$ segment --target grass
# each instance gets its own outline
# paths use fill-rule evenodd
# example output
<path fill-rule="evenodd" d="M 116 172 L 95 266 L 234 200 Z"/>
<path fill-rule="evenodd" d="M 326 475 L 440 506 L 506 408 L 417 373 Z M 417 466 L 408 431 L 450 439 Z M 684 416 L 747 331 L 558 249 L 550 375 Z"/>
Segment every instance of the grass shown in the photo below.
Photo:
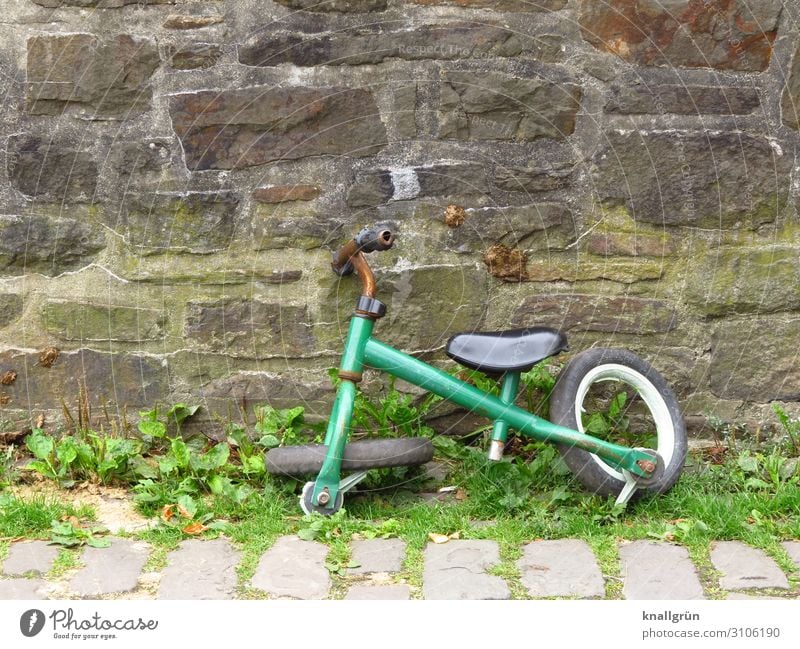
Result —
<path fill-rule="evenodd" d="M 75 516 L 80 519 L 94 520 L 96 514 L 91 507 L 85 506 L 76 507 L 62 502 L 51 496 L 37 496 L 28 499 L 24 499 L 9 493 L 0 493 L 0 537 L 11 538 L 49 538 L 50 534 L 52 521 L 61 519 L 66 516 Z"/>
<path fill-rule="evenodd" d="M 457 466 L 447 482 L 466 489 L 466 498 L 442 503 L 410 498 L 404 489 L 385 489 L 347 496 L 346 510 L 332 517 L 304 517 L 299 513 L 296 496 L 272 483 L 244 504 L 226 507 L 217 502 L 214 514 L 229 521 L 226 533 L 243 554 L 238 571 L 240 597 L 259 598 L 265 594 L 247 587 L 263 554 L 281 535 L 298 534 L 330 546 L 327 562 L 332 578 L 332 597 L 342 597 L 353 580 L 344 570 L 350 558 L 350 541 L 355 538 L 401 537 L 408 545 L 402 572 L 394 578 L 407 582 L 416 596 L 421 596 L 424 549 L 429 542 L 429 533 L 456 534 L 463 539 L 488 539 L 498 542 L 501 561 L 488 572 L 506 579 L 514 598 L 528 598 L 517 565 L 524 544 L 539 539 L 577 538 L 585 540 L 592 549 L 606 578 L 606 598 L 620 598 L 622 586 L 618 550 L 620 540 L 667 540 L 685 545 L 709 597 L 724 598 L 710 559 L 711 541 L 735 539 L 764 550 L 790 575 L 794 568 L 779 541 L 799 537 L 800 488 L 791 483 L 768 490 L 746 490 L 729 477 L 727 467 L 703 467 L 685 475 L 669 494 L 635 501 L 622 514 L 614 510 L 612 501 L 585 493 L 568 475 L 535 476 L 539 491 L 531 489 L 528 500 L 505 512 L 494 499 L 503 485 L 491 471 L 473 465 L 470 459 Z M 183 538 L 178 529 L 159 527 L 138 534 L 156 547 L 149 566 L 153 569 L 161 568 L 167 552 Z M 488 521 L 489 525 L 476 525 L 476 521 Z"/>
<path fill-rule="evenodd" d="M 800 538 L 800 475 L 782 475 L 775 450 L 741 449 L 715 465 L 694 457 L 678 484 L 667 494 L 633 501 L 624 512 L 614 507 L 613 499 L 588 494 L 568 471 L 553 447 L 538 443 L 517 446 L 518 455 L 500 463 L 488 463 L 479 445 L 468 446 L 445 437 L 434 437 L 438 461 L 448 467 L 447 484 L 458 488 L 447 502 L 422 501 L 415 492 L 432 486 L 419 471 L 377 473 L 360 485 L 362 492 L 346 495 L 345 510 L 329 518 L 301 516 L 297 501 L 298 482 L 262 476 L 245 484 L 240 476 L 235 479 L 254 493 L 239 499 L 235 490 L 219 490 L 214 496 L 197 491 L 194 496 L 202 513 L 211 517 L 217 526 L 202 535 L 209 538 L 224 533 L 242 554 L 238 572 L 240 597 L 262 598 L 266 595 L 248 586 L 265 551 L 282 535 L 292 534 L 329 545 L 327 564 L 332 576 L 332 597 L 342 597 L 355 578 L 346 575 L 352 538 L 400 537 L 407 543 L 407 556 L 401 573 L 395 577 L 411 585 L 414 596 L 421 596 L 424 551 L 431 533 L 454 535 L 462 539 L 487 539 L 499 543 L 501 561 L 488 571 L 507 580 L 514 598 L 527 598 L 517 565 L 524 544 L 540 539 L 580 538 L 590 544 L 606 579 L 606 598 L 620 598 L 622 586 L 618 552 L 619 541 L 645 539 L 676 542 L 686 547 L 710 597 L 724 597 L 709 557 L 713 540 L 737 540 L 766 551 L 788 575 L 795 569 L 779 541 Z M 25 499 L 0 491 L 0 559 L 13 538 L 49 538 L 51 522 L 67 516 L 95 518 L 91 508 L 70 506 L 49 495 Z M 154 546 L 145 570 L 154 571 L 165 567 L 167 554 L 187 537 L 178 526 L 161 525 L 133 535 Z M 53 568 L 60 574 L 77 566 L 77 553 L 64 550 Z M 246 450 L 239 445 L 239 458 Z M 175 502 L 172 492 L 166 502 Z M 204 459 L 199 450 L 195 459 Z"/>
<path fill-rule="evenodd" d="M 58 554 L 46 576 L 47 579 L 52 581 L 60 579 L 68 572 L 83 566 L 80 559 L 81 551 L 77 549 L 71 549 L 63 548 Z"/>

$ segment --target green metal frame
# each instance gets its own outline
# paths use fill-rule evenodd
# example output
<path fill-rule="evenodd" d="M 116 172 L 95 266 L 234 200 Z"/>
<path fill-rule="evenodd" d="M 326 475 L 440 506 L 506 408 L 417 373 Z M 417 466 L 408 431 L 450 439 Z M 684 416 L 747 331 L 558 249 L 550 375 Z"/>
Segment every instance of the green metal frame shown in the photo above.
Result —
<path fill-rule="evenodd" d="M 576 430 L 557 425 L 530 413 L 514 404 L 519 384 L 519 373 L 504 375 L 500 397 L 489 394 L 434 367 L 373 338 L 374 319 L 356 314 L 351 320 L 340 369 L 348 376 L 360 375 L 365 366 L 388 373 L 464 407 L 495 422 L 492 439 L 505 442 L 509 428 L 538 440 L 577 447 L 597 455 L 614 468 L 628 471 L 635 476 L 646 477 L 650 476 L 637 462 L 652 462 L 652 454 L 597 439 Z M 319 505 L 319 495 L 326 491 L 325 504 L 333 504 L 339 491 L 341 476 L 341 462 L 349 434 L 357 386 L 353 380 L 343 379 L 340 383 L 329 421 L 324 444 L 328 447 L 322 467 L 316 479 L 312 499 L 313 505 Z"/>

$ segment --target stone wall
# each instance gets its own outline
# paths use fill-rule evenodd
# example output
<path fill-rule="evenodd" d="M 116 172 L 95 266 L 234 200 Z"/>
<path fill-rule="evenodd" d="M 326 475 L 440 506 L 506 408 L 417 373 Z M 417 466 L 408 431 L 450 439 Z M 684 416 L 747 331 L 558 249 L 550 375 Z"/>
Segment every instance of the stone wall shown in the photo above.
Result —
<path fill-rule="evenodd" d="M 0 390 L 4 419 L 22 419 L 73 401 L 84 378 L 97 410 L 101 402 L 113 410 L 184 400 L 201 402 L 211 419 L 233 416 L 257 403 L 301 404 L 321 416 L 332 392 L 324 369 L 335 365 L 357 286 L 329 272 L 330 252 L 366 222 L 393 221 L 401 236 L 395 250 L 374 259 L 389 315 L 380 324 L 381 337 L 408 351 L 433 352 L 458 330 L 549 324 L 567 330 L 575 351 L 597 343 L 627 346 L 647 356 L 677 388 L 688 415 L 769 418 L 768 401 L 800 402 L 800 236 L 797 155 L 800 142 L 800 9 L 792 2 L 777 0 L 4 0 L 0 42 Z"/>

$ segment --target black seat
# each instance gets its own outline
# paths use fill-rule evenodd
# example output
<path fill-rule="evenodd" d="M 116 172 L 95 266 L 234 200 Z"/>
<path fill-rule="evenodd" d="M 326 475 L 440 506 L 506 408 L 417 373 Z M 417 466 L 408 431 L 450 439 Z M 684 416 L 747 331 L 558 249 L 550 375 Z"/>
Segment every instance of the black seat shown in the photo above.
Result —
<path fill-rule="evenodd" d="M 449 339 L 446 349 L 447 355 L 464 366 L 491 374 L 527 371 L 540 361 L 568 349 L 566 337 L 559 331 L 543 327 L 531 327 L 527 328 L 494 332 L 466 333 L 457 334 Z"/>

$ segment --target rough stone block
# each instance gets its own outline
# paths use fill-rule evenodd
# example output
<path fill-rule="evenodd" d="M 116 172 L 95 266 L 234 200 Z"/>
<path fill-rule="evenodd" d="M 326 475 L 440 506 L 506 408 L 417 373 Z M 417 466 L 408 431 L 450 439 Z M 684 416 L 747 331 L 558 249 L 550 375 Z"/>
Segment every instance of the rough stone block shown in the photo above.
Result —
<path fill-rule="evenodd" d="M 589 235 L 587 243 L 587 251 L 592 254 L 603 256 L 628 256 L 635 257 L 644 256 L 662 258 L 674 254 L 676 247 L 674 241 L 666 234 L 647 234 L 620 232 L 608 232 Z"/>
<path fill-rule="evenodd" d="M 86 349 L 73 352 L 61 352 L 52 367 L 45 367 L 40 364 L 38 354 L 13 349 L 0 352 L 0 367 L 12 369 L 18 373 L 16 382 L 4 388 L 11 400 L 11 407 L 34 411 L 50 408 L 58 408 L 62 398 L 72 404 L 77 396 L 79 380 L 85 381 L 94 411 L 99 414 L 104 399 L 109 406 L 151 406 L 169 394 L 169 379 L 166 364 L 153 357 L 119 353 L 108 354 Z"/>
<path fill-rule="evenodd" d="M 772 246 L 767 248 L 732 248 L 711 250 L 695 267 L 689 278 L 686 291 L 687 301 L 706 315 L 717 316 L 744 313 L 762 314 L 800 309 L 800 267 L 797 263 L 800 247 L 784 246 Z"/>
<path fill-rule="evenodd" d="M 273 546 L 262 556 L 251 582 L 252 587 L 262 590 L 275 597 L 288 597 L 298 599 L 325 599 L 331 586 L 330 574 L 324 564 L 328 549 L 326 545 L 316 542 L 303 541 L 293 536 L 279 538 Z"/>
<path fill-rule="evenodd" d="M 370 539 L 366 540 L 357 540 L 352 543 L 352 561 L 359 564 L 359 567 L 347 569 L 349 574 L 360 575 L 379 572 L 399 572 L 405 559 L 406 543 L 400 539 Z"/>
<path fill-rule="evenodd" d="M 463 197 L 481 195 L 489 192 L 489 185 L 485 165 L 471 163 L 441 163 L 423 167 L 407 167 L 357 173 L 354 184 L 348 189 L 347 202 L 351 207 L 374 207 L 391 201 L 406 200 L 423 197 L 446 196 L 459 196 Z"/>
<path fill-rule="evenodd" d="M 746 320 L 731 319 L 720 322 L 712 335 L 709 381 L 712 392 L 718 397 L 765 403 L 769 401 L 795 401 L 800 399 L 800 368 L 795 361 L 797 342 L 800 338 L 800 319 L 777 316 L 762 318 L 751 317 Z"/>
<path fill-rule="evenodd" d="M 20 576 L 26 573 L 34 573 L 41 575 L 48 571 L 59 552 L 59 548 L 42 541 L 12 543 L 3 566 L 2 572 L 7 575 Z"/>
<path fill-rule="evenodd" d="M 170 14 L 162 25 L 165 29 L 178 30 L 185 30 L 202 29 L 223 23 L 225 19 L 223 15 L 217 14 L 194 15 L 192 14 Z"/>
<path fill-rule="evenodd" d="M 317 382 L 310 382 L 289 374 L 283 375 L 272 374 L 265 372 L 242 372 L 216 378 L 203 386 L 201 392 L 203 402 L 210 412 L 215 412 L 227 418 L 232 404 L 268 404 L 276 408 L 290 408 L 303 404 L 306 416 L 328 417 L 334 395 L 333 387 L 324 371 L 319 371 Z"/>
<path fill-rule="evenodd" d="M 291 9 L 313 12 L 358 12 L 381 11 L 387 8 L 388 0 L 274 0 L 279 4 Z"/>
<path fill-rule="evenodd" d="M 783 123 L 787 126 L 796 130 L 800 129 L 800 47 L 794 53 L 788 78 L 781 97 L 781 112 Z"/>
<path fill-rule="evenodd" d="M 646 541 L 635 541 L 619 548 L 624 583 L 623 593 L 626 600 L 686 600 L 705 599 L 703 589 L 698 577 L 696 569 L 690 559 L 686 548 L 666 543 L 658 543 Z"/>
<path fill-rule="evenodd" d="M 738 132 L 694 134 L 669 132 L 653 133 L 632 131 L 606 133 L 607 143 L 594 158 L 597 195 L 609 206 L 625 206 L 636 221 L 664 225 L 693 225 L 720 228 L 754 227 L 774 221 L 787 202 L 790 159 L 782 150 L 765 139 Z"/>
<path fill-rule="evenodd" d="M 9 178 L 15 189 L 28 196 L 49 199 L 59 202 L 92 202 L 95 196 L 98 178 L 98 170 L 97 163 L 89 152 L 66 141 L 61 137 L 40 137 L 28 134 L 9 136 L 8 143 L 8 165 Z"/>
<path fill-rule="evenodd" d="M 144 308 L 86 303 L 58 300 L 48 300 L 45 305 L 43 319 L 47 331 L 65 340 L 86 341 L 139 341 L 163 339 L 167 316 L 162 311 Z"/>
<path fill-rule="evenodd" d="M 84 598 L 95 598 L 99 596 L 133 591 L 137 588 L 140 575 L 149 553 L 149 546 L 145 543 L 116 538 L 108 548 L 98 548 L 88 547 L 84 549 L 81 560 L 84 565 L 72 578 L 69 583 L 70 591 Z"/>
<path fill-rule="evenodd" d="M 720 580 L 720 585 L 723 589 L 730 590 L 760 588 L 774 588 L 789 589 L 789 584 L 787 578 L 774 561 L 765 554 L 762 550 L 750 547 L 740 542 L 734 541 L 719 541 L 712 545 L 710 557 L 715 568 L 723 574 Z"/>
<path fill-rule="evenodd" d="M 37 272 L 50 276 L 85 266 L 92 262 L 99 251 L 107 245 L 105 235 L 97 228 L 90 224 L 72 218 L 54 218 L 43 215 L 32 214 L 27 216 L 11 215 L 0 215 L 0 267 L 5 273 L 18 274 Z"/>
<path fill-rule="evenodd" d="M 561 140 L 573 133 L 582 95 L 581 86 L 568 79 L 558 82 L 542 78 L 524 78 L 496 72 L 461 71 L 449 70 L 444 72 L 440 90 L 439 121 L 439 137 L 443 139 L 528 141 L 543 137 Z"/>
<path fill-rule="evenodd" d="M 222 55 L 222 49 L 219 45 L 211 43 L 196 42 L 183 44 L 178 46 L 170 45 L 165 48 L 165 53 L 171 68 L 180 70 L 201 69 L 210 68 L 216 64 Z"/>
<path fill-rule="evenodd" d="M 163 570 L 159 586 L 158 599 L 171 600 L 230 599 L 234 597 L 237 584 L 236 566 L 239 562 L 240 554 L 226 539 L 204 540 L 193 539 L 181 543 L 178 549 L 170 553 L 167 559 L 167 567 Z"/>
<path fill-rule="evenodd" d="M 498 11 L 523 12 L 534 12 L 553 11 L 561 9 L 566 5 L 567 0 L 537 0 L 533 2 L 528 0 L 409 0 L 415 4 L 427 6 L 457 6 L 466 8 L 485 9 L 490 9 Z"/>
<path fill-rule="evenodd" d="M 81 112 L 80 117 L 87 119 L 123 119 L 149 109 L 152 93 L 150 78 L 160 62 L 157 46 L 153 39 L 123 34 L 102 41 L 92 34 L 79 34 L 33 36 L 28 40 L 26 109 L 32 114 L 59 115 L 67 107 L 76 106 Z"/>
<path fill-rule="evenodd" d="M 605 107 L 606 112 L 625 114 L 654 114 L 658 115 L 671 114 L 691 115 L 708 114 L 730 115 L 751 113 L 761 105 L 758 90 L 752 87 L 683 85 L 638 83 L 634 85 L 628 84 L 611 86 L 611 97 Z"/>
<path fill-rule="evenodd" d="M 563 295 L 548 295 L 529 296 L 525 298 L 517 309 L 512 322 L 513 326 L 523 326 L 544 325 L 564 330 L 643 334 L 656 333 L 665 333 L 675 328 L 678 323 L 678 316 L 675 310 L 664 301 L 627 296 L 615 297 L 571 294 Z"/>
<path fill-rule="evenodd" d="M 43 7 L 50 8 L 72 7 L 104 9 L 111 8 L 117 8 L 129 5 L 155 5 L 176 4 L 179 0 L 32 0 L 37 4 Z"/>
<path fill-rule="evenodd" d="M 285 185 L 273 185 L 256 189 L 253 193 L 253 199 L 260 203 L 275 204 L 297 201 L 311 201 L 319 197 L 321 193 L 321 189 L 317 185 L 305 184 L 289 184 Z"/>
<path fill-rule="evenodd" d="M 253 213 L 252 224 L 251 247 L 255 250 L 282 250 L 288 248 L 306 250 L 317 248 L 327 243 L 334 242 L 352 235 L 342 231 L 344 224 L 342 220 L 319 214 L 316 209 L 306 204 L 301 203 L 294 205 L 281 204 L 273 205 L 257 205 Z"/>
<path fill-rule="evenodd" d="M 579 20 L 583 38 L 600 50 L 610 52 L 631 63 L 672 67 L 708 67 L 721 70 L 762 71 L 768 67 L 783 5 L 782 0 L 755 0 L 751 2 L 731 2 L 727 0 L 696 0 L 666 3 L 623 0 L 610 0 L 606 2 L 583 0 Z"/>
<path fill-rule="evenodd" d="M 488 274 L 472 266 L 466 265 L 461 267 L 437 266 L 381 273 L 377 293 L 388 308 L 386 317 L 381 320 L 381 339 L 392 341 L 393 346 L 407 351 L 433 349 L 443 346 L 449 337 L 459 332 L 473 330 L 481 324 L 485 315 L 488 298 Z M 337 303 L 342 310 L 340 321 L 346 321 L 345 314 L 351 310 L 355 299 L 348 293 L 347 297 L 333 293 L 329 299 L 331 304 Z M 353 291 L 349 285 L 346 290 Z"/>
<path fill-rule="evenodd" d="M 109 211 L 105 218 L 106 224 L 125 239 L 127 243 L 141 253 L 154 253 L 166 251 L 181 251 L 204 254 L 225 249 L 230 245 L 235 228 L 235 213 L 240 199 L 236 193 L 227 191 L 217 192 L 191 192 L 178 192 L 129 193 L 123 198 L 121 207 Z"/>
<path fill-rule="evenodd" d="M 557 160 L 553 162 L 546 162 L 524 166 L 513 166 L 497 165 L 495 172 L 495 185 L 501 189 L 512 192 L 524 192 L 528 193 L 550 191 L 567 187 L 570 183 L 575 167 L 575 162 L 568 160 Z"/>
<path fill-rule="evenodd" d="M 279 160 L 288 160 L 319 155 L 343 155 L 354 157 L 373 155 L 386 144 L 386 134 L 373 95 L 368 90 L 342 88 L 277 87 L 262 86 L 219 91 L 201 91 L 170 96 L 170 113 L 174 129 L 182 142 L 187 164 L 191 170 L 214 169 L 238 169 Z"/>
<path fill-rule="evenodd" d="M 424 552 L 423 592 L 426 600 L 468 600 L 472 599 L 501 600 L 510 599 L 510 590 L 502 578 L 485 574 L 486 570 L 500 561 L 497 542 L 486 540 L 458 540 L 440 544 L 428 544 Z"/>
<path fill-rule="evenodd" d="M 293 357 L 310 355 L 315 350 L 314 339 L 310 332 L 309 317 L 306 307 L 263 302 L 256 300 L 224 299 L 210 302 L 194 301 L 188 303 L 184 333 L 189 340 L 207 350 L 254 358 L 268 356 Z"/>
<path fill-rule="evenodd" d="M 491 245 L 501 243 L 511 246 L 520 246 L 526 248 L 535 244 L 534 238 L 538 235 L 540 240 L 546 240 L 547 249 L 557 248 L 561 242 L 554 232 L 558 227 L 572 225 L 572 215 L 568 208 L 554 203 L 541 203 L 525 206 L 472 208 L 465 210 L 465 220 L 460 226 L 447 228 L 437 246 L 441 245 L 449 250 L 460 253 L 472 253 L 482 251 Z M 444 210 L 437 210 L 436 219 L 444 222 Z"/>
<path fill-rule="evenodd" d="M 604 581 L 595 557 L 588 545 L 583 541 L 575 539 L 542 541 L 526 544 L 523 549 L 523 556 L 517 563 L 521 573 L 521 580 L 533 597 L 579 597 L 583 598 L 602 597 L 606 594 Z"/>
<path fill-rule="evenodd" d="M 10 293 L 0 294 L 0 327 L 4 327 L 14 322 L 22 315 L 23 307 L 23 300 L 22 295 Z"/>
<path fill-rule="evenodd" d="M 451 23 L 431 25 L 418 25 L 412 31 L 401 27 L 396 29 L 388 28 L 385 24 L 340 31 L 322 35 L 299 33 L 274 32 L 258 35 L 239 47 L 239 62 L 253 66 L 272 66 L 288 63 L 301 66 L 378 64 L 388 59 L 417 60 L 431 59 L 448 60 L 493 57 L 511 57 L 523 54 L 529 56 L 537 41 L 517 35 L 514 31 L 486 23 Z"/>

